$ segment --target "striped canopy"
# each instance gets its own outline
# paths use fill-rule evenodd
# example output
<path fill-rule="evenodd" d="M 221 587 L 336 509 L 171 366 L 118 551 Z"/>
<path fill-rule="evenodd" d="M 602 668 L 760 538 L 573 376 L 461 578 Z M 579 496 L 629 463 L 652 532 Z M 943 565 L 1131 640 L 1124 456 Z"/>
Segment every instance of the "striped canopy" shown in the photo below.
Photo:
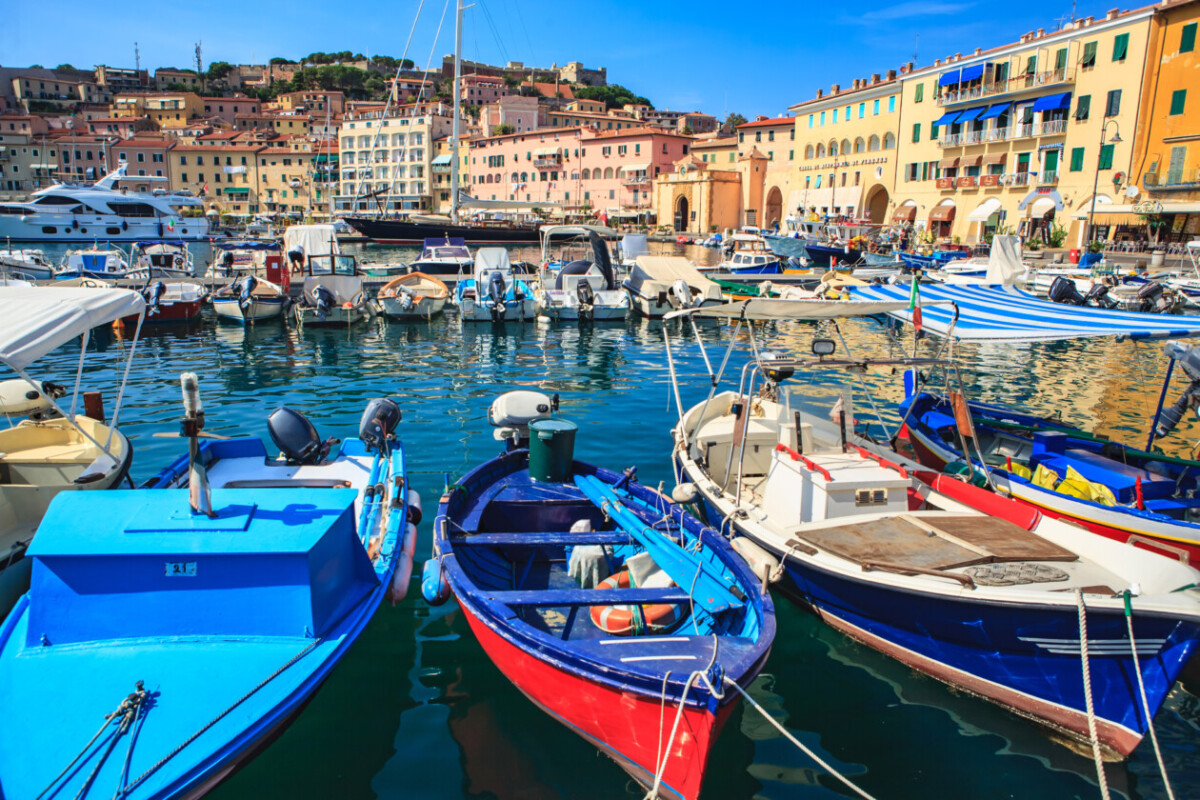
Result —
<path fill-rule="evenodd" d="M 1136 339 L 1200 336 L 1200 316 L 1169 315 L 1116 311 L 1054 303 L 1013 287 L 981 284 L 963 285 L 922 284 L 919 291 L 922 304 L 922 327 L 939 336 L 951 335 L 964 340 L 1050 340 L 1106 336 Z M 885 302 L 909 299 L 910 287 L 898 285 L 874 285 L 850 289 L 854 300 Z M 902 321 L 911 322 L 911 312 L 890 310 L 889 315 Z M 932 302 L 955 304 L 932 306 Z M 959 317 L 954 321 L 956 307 Z"/>

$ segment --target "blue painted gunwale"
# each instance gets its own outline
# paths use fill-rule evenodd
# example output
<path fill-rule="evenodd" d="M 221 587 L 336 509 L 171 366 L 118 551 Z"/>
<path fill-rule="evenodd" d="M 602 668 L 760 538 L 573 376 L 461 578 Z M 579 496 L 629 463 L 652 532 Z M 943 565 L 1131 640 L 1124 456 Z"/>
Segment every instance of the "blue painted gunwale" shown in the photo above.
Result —
<path fill-rule="evenodd" d="M 527 469 L 528 451 L 520 449 L 506 452 L 466 473 L 441 500 L 434 528 L 434 556 L 441 555 L 444 572 L 457 600 L 497 635 L 570 676 L 621 691 L 634 692 L 657 700 L 664 696 L 664 674 L 669 670 L 635 669 L 616 658 L 604 658 L 598 647 L 587 648 L 542 632 L 517 619 L 512 609 L 480 588 L 459 563 L 448 530 L 447 520 L 457 518 L 466 503 L 506 477 Z M 682 517 L 686 531 L 695 536 L 703 535 L 709 553 L 736 577 L 737 583 L 746 595 L 747 611 L 759 620 L 756 640 L 719 635 L 718 662 L 728 676 L 746 687 L 764 664 L 775 634 L 774 607 L 769 595 L 762 593 L 759 580 L 720 534 L 685 512 Z M 687 623 L 669 637 L 687 637 L 687 643 L 664 644 L 670 653 L 684 653 L 697 656 L 703 666 L 712 656 L 713 635 L 687 635 Z M 736 693 L 727 691 L 723 700 L 712 696 L 700 681 L 688 693 L 687 706 L 712 710 L 735 699 Z M 678 706 L 690 670 L 675 665 L 665 687 L 667 702 Z M 576 474 L 593 475 L 611 486 L 624 478 L 622 474 L 575 460 L 572 467 Z M 633 496 L 661 511 L 669 505 L 658 494 L 634 481 L 627 488 Z M 553 484 L 566 490 L 581 502 L 587 502 L 573 485 Z M 650 524 L 654 521 L 631 505 L 632 510 Z"/>
<path fill-rule="evenodd" d="M 300 711 L 360 635 L 387 592 L 402 546 L 407 510 L 407 497 L 401 507 L 393 509 L 383 533 L 382 554 L 373 567 L 376 585 L 333 620 L 319 640 L 304 636 L 166 636 L 103 640 L 46 647 L 23 646 L 29 631 L 31 594 L 24 595 L 0 628 L 0 700 L 12 725 L 0 726 L 0 796 L 9 800 L 36 796 L 86 742 L 101 720 L 142 678 L 148 691 L 161 692 L 144 715 L 129 757 L 128 782 L 133 780 L 222 711 L 233 709 L 133 790 L 118 793 L 121 798 L 165 798 L 202 795 Z M 261 440 L 248 438 L 205 442 L 202 449 L 210 463 L 223 458 L 267 458 Z M 117 743 L 86 797 L 112 797 L 119 781 L 130 733 Z M 75 796 L 79 782 L 93 766 L 91 761 L 70 775 L 45 797 Z M 185 456 L 147 484 L 165 489 L 187 472 L 187 460 Z M 171 701 L 181 695 L 173 688 L 181 683 L 200 697 L 199 702 L 178 710 Z M 395 475 L 406 475 L 402 444 L 395 444 L 388 460 Z M 345 440 L 339 453 L 360 454 L 367 452 L 359 440 Z M 269 492 L 301 493 L 299 503 L 311 505 L 312 489 L 273 489 Z M 168 489 L 186 510 L 188 489 Z M 57 713 L 47 713 L 45 697 L 52 694 Z M 255 687 L 295 658 L 295 662 L 253 691 Z M 251 496 L 259 489 L 221 490 Z M 356 524 L 353 502 L 348 506 L 350 519 Z M 319 492 L 345 493 L 349 490 L 324 489 Z M 145 490 L 121 492 L 135 497 Z M 19 723 L 24 711 L 31 722 Z"/>

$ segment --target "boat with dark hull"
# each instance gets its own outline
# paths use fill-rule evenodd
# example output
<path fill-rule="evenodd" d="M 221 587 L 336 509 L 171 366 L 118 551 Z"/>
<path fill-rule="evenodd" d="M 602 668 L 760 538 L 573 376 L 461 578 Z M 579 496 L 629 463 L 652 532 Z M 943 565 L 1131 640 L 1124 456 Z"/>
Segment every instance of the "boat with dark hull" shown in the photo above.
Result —
<path fill-rule="evenodd" d="M 460 239 L 470 245 L 524 243 L 536 244 L 539 240 L 539 225 L 527 225 L 492 222 L 485 224 L 454 223 L 448 220 L 442 221 L 431 219 L 406 219 L 386 217 L 346 217 L 345 221 L 365 236 L 376 242 L 390 244 L 424 244 L 427 239 Z"/>

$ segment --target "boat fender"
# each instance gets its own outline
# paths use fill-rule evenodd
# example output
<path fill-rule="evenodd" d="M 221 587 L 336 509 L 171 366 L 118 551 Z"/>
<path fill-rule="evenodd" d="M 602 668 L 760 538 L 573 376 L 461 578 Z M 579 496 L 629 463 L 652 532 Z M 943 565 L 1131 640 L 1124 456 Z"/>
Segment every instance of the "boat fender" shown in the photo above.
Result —
<path fill-rule="evenodd" d="M 412 555 L 406 551 L 399 554 L 396 569 L 387 593 L 388 600 L 394 606 L 398 604 L 405 599 L 411 581 L 413 566 Z"/>
<path fill-rule="evenodd" d="M 666 633 L 679 623 L 684 616 L 685 610 L 681 605 L 665 603 L 661 604 L 591 606 L 591 618 L 594 625 L 609 634 L 619 636 Z M 596 590 L 631 588 L 630 569 L 624 569 L 600 582 Z M 674 585 L 664 571 L 659 570 L 651 574 L 643 583 L 640 588 L 665 588 Z"/>
<path fill-rule="evenodd" d="M 425 600 L 430 606 L 440 606 L 449 598 L 450 590 L 442 569 L 440 559 L 432 558 L 425 562 L 422 575 L 422 593 Z"/>
<path fill-rule="evenodd" d="M 698 492 L 695 485 L 690 482 L 685 482 L 677 485 L 672 491 L 671 498 L 676 504 L 687 505 L 694 503 L 698 498 Z"/>
<path fill-rule="evenodd" d="M 423 517 L 423 514 L 420 494 L 414 489 L 409 489 L 407 496 L 408 510 L 408 519 L 412 525 L 419 525 Z"/>
<path fill-rule="evenodd" d="M 766 550 L 745 536 L 737 536 L 729 542 L 755 574 L 762 582 L 764 589 L 768 583 L 776 581 L 782 576 L 782 572 L 779 568 L 779 561 Z"/>
<path fill-rule="evenodd" d="M 124 231 L 128 231 L 128 223 L 125 219 L 122 222 L 122 230 Z"/>

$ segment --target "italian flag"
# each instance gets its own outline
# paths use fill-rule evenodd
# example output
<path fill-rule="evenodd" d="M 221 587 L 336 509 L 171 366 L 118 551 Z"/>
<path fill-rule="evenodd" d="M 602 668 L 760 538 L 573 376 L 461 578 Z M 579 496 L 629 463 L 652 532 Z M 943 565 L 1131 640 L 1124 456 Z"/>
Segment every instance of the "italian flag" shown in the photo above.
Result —
<path fill-rule="evenodd" d="M 912 324 L 917 332 L 921 331 L 922 327 L 922 316 L 920 299 L 918 274 L 912 275 L 912 283 L 910 297 L 910 304 L 909 309 L 911 314 Z"/>

